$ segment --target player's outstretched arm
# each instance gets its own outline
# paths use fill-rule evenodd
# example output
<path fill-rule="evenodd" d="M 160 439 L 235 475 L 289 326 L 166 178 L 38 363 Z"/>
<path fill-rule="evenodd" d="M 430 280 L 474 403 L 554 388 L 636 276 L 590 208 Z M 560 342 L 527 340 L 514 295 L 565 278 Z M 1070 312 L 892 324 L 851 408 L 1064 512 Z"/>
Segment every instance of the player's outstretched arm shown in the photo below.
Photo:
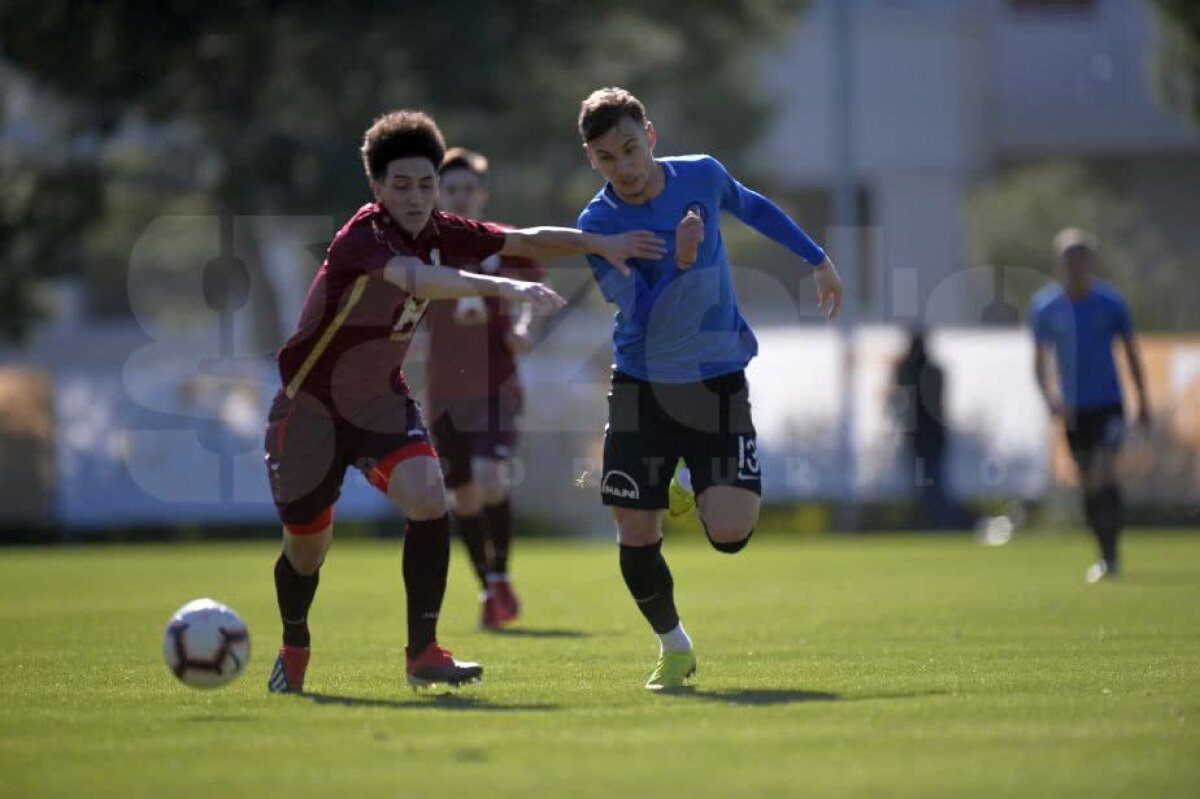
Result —
<path fill-rule="evenodd" d="M 427 299 L 451 299 L 466 296 L 493 296 L 514 302 L 531 303 L 535 312 L 546 313 L 559 309 L 566 304 L 563 298 L 544 284 L 466 272 L 441 266 L 431 266 L 412 256 L 397 256 L 388 261 L 383 270 L 383 278 L 412 295 Z"/>
<path fill-rule="evenodd" d="M 1150 425 L 1150 407 L 1140 352 L 1131 329 L 1130 331 L 1120 337 L 1126 353 L 1130 373 L 1134 382 L 1138 398 L 1138 421 L 1144 428 Z"/>
<path fill-rule="evenodd" d="M 1036 383 L 1049 411 L 1052 416 L 1061 416 L 1064 411 L 1051 386 L 1051 380 L 1049 372 L 1049 345 L 1035 339 L 1035 350 L 1034 367 Z"/>
<path fill-rule="evenodd" d="M 841 308 L 844 290 L 842 281 L 832 261 L 826 256 L 822 264 L 818 266 L 814 272 L 818 305 L 818 310 L 822 311 L 829 320 L 836 318 Z"/>
<path fill-rule="evenodd" d="M 505 255 L 529 258 L 546 258 L 585 255 L 600 255 L 626 276 L 631 272 L 627 261 L 634 258 L 659 260 L 666 255 L 666 246 L 662 239 L 650 231 L 633 231 L 610 235 L 587 232 L 572 228 L 538 227 L 506 231 L 504 245 L 500 252 Z"/>
<path fill-rule="evenodd" d="M 843 294 L 842 280 L 832 262 L 821 248 L 787 214 L 768 198 L 744 186 L 730 175 L 723 165 L 713 159 L 711 164 L 717 169 L 717 179 L 722 182 L 721 207 L 758 232 L 785 247 L 816 268 L 814 275 L 817 289 L 818 307 L 832 320 L 840 310 Z"/>

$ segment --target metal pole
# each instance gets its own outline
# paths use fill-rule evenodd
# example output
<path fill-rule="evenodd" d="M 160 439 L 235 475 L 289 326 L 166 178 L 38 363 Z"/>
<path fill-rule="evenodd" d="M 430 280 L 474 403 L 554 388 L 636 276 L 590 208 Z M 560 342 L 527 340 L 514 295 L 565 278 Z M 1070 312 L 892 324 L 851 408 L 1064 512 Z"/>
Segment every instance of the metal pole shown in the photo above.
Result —
<path fill-rule="evenodd" d="M 855 429 L 854 406 L 853 342 L 861 288 L 858 240 L 860 229 L 858 214 L 858 184 L 855 164 L 854 73 L 854 0 L 829 0 L 832 16 L 832 104 L 833 148 L 833 237 L 835 261 L 847 288 L 840 319 L 839 336 L 842 349 L 841 392 L 841 418 L 839 428 L 839 446 L 843 460 L 843 481 L 837 516 L 837 528 L 844 531 L 856 529 L 858 520 L 856 493 L 857 464 L 854 449 Z"/>

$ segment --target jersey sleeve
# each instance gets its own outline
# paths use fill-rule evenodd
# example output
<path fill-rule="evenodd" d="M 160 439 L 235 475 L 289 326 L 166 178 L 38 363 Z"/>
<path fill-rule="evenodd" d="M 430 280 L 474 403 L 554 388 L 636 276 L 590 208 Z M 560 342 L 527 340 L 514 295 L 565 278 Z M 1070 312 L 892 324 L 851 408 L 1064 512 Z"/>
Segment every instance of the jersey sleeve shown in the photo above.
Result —
<path fill-rule="evenodd" d="M 503 227 L 494 223 L 475 220 L 444 213 L 438 222 L 442 227 L 442 235 L 447 244 L 453 246 L 455 251 L 472 260 L 481 261 L 499 252 L 504 247 L 506 232 Z"/>
<path fill-rule="evenodd" d="M 327 252 L 327 265 L 330 270 L 345 271 L 360 273 L 371 273 L 382 269 L 397 253 L 375 234 L 369 224 L 356 224 L 335 237 Z"/>
<path fill-rule="evenodd" d="M 1029 319 L 1030 326 L 1035 342 L 1039 344 L 1048 344 L 1052 342 L 1052 336 L 1048 322 L 1048 316 L 1045 305 L 1035 296 L 1030 306 Z"/>
<path fill-rule="evenodd" d="M 1131 312 L 1127 303 L 1121 296 L 1114 296 L 1114 303 L 1115 310 L 1114 321 L 1114 332 L 1123 337 L 1127 338 L 1133 334 L 1133 324 Z"/>
<path fill-rule="evenodd" d="M 720 187 L 720 209 L 727 211 L 758 232 L 782 245 L 814 266 L 819 266 L 826 258 L 825 252 L 787 214 L 768 198 L 744 186 L 731 175 L 721 163 L 714 158 L 708 158 Z"/>

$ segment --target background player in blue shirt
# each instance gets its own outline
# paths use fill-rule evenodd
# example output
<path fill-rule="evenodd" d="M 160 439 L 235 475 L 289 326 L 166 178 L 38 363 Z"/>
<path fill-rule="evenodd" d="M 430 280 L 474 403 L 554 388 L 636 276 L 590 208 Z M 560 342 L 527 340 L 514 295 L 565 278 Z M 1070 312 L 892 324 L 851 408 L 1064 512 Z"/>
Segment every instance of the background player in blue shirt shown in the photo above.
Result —
<path fill-rule="evenodd" d="M 645 228 L 664 236 L 668 252 L 662 259 L 639 259 L 622 268 L 596 256 L 588 259 L 605 299 L 617 306 L 613 336 L 615 357 L 604 451 L 601 498 L 612 510 L 619 534 L 621 571 L 633 598 L 661 641 L 660 658 L 645 687 L 654 690 L 679 686 L 695 671 L 696 660 L 673 600 L 673 579 L 662 553 L 661 511 L 668 507 L 671 478 L 680 459 L 688 466 L 701 520 L 713 547 L 725 553 L 739 552 L 748 541 L 759 515 L 761 476 L 744 368 L 757 352 L 756 338 L 740 312 L 719 224 L 720 212 L 728 212 L 813 265 L 819 304 L 832 318 L 840 306 L 843 284 L 825 253 L 773 202 L 741 185 L 714 157 L 700 155 L 655 159 L 656 132 L 640 101 L 624 89 L 606 88 L 595 92 L 582 103 L 579 128 L 590 163 L 609 181 L 578 217 L 579 228 L 600 234 Z"/>
<path fill-rule="evenodd" d="M 1138 396 L 1138 422 L 1148 424 L 1149 407 L 1140 357 L 1135 343 L 1130 312 L 1123 298 L 1111 285 L 1092 278 L 1095 245 L 1090 235 L 1074 227 L 1057 234 L 1053 243 L 1063 265 L 1064 283 L 1047 285 L 1034 296 L 1030 315 L 1036 347 L 1035 366 L 1038 384 L 1052 415 L 1062 418 L 1070 449 L 1080 474 L 1086 520 L 1098 540 L 1102 559 L 1088 569 L 1087 580 L 1093 583 L 1118 572 L 1118 540 L 1122 524 L 1123 509 L 1116 471 L 1116 458 L 1125 431 L 1123 396 L 1113 354 L 1114 338 L 1123 343 Z M 1052 388 L 1047 366 L 1052 353 L 1058 374 L 1057 392 Z"/>

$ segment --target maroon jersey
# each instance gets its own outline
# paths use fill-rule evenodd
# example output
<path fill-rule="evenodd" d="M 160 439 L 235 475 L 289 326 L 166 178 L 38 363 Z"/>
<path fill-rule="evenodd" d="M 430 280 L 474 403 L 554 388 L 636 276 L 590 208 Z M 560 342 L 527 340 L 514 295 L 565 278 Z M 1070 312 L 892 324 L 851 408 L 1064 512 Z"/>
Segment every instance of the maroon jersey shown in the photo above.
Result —
<path fill-rule="evenodd" d="M 400 369 L 411 339 L 429 303 L 383 279 L 382 268 L 395 256 L 414 256 L 427 263 L 452 265 L 477 263 L 499 252 L 504 242 L 504 229 L 435 210 L 426 226 L 415 239 L 404 232 L 378 202 L 362 206 L 332 240 L 324 262 L 309 289 L 297 329 L 278 354 L 280 374 L 288 398 L 304 392 L 330 403 L 342 415 L 385 391 L 407 391 Z"/>
<path fill-rule="evenodd" d="M 484 297 L 482 301 L 484 313 L 481 318 L 459 313 L 459 300 L 441 300 L 432 302 L 429 307 L 430 349 L 427 370 L 427 389 L 430 401 L 487 397 L 499 394 L 501 387 L 510 383 L 517 374 L 516 360 L 505 339 L 513 323 L 509 302 L 496 297 Z M 518 257 L 494 255 L 462 269 L 530 281 L 541 281 L 545 270 L 538 261 Z"/>

